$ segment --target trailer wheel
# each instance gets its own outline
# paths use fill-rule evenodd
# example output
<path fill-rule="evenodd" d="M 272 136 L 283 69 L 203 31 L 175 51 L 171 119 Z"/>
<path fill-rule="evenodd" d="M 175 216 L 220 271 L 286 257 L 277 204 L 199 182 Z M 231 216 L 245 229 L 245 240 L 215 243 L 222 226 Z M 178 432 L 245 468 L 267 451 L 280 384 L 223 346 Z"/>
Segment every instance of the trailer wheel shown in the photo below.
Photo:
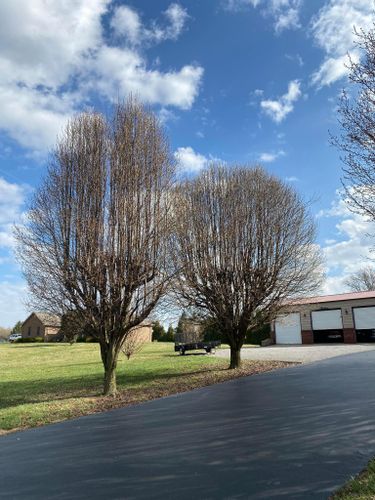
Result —
<path fill-rule="evenodd" d="M 211 353 L 211 348 L 206 348 L 206 353 Z"/>

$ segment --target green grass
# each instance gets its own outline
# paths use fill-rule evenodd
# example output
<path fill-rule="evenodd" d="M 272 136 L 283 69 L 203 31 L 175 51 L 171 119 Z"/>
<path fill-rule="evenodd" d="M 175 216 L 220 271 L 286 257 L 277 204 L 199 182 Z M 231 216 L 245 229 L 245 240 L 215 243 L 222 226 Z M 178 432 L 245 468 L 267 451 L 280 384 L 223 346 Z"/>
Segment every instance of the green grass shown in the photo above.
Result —
<path fill-rule="evenodd" d="M 49 415 L 51 411 L 56 418 L 86 411 L 92 406 L 92 398 L 100 396 L 102 388 L 103 371 L 98 344 L 89 344 L 79 343 L 74 345 L 64 344 L 36 344 L 0 345 L 0 354 L 1 377 L 0 386 L 0 429 L 7 429 L 37 425 L 45 420 L 50 420 Z M 118 368 L 118 384 L 120 389 L 126 385 L 128 390 L 143 386 L 147 386 L 149 382 L 159 379 L 167 379 L 171 375 L 198 370 L 204 366 L 216 364 L 216 360 L 210 357 L 193 356 L 180 359 L 173 353 L 173 344 L 160 344 L 154 343 L 146 346 L 139 354 L 129 361 L 121 357 Z"/>
<path fill-rule="evenodd" d="M 117 375 L 119 394 L 117 398 L 105 398 L 101 396 L 103 376 L 103 369 L 100 357 L 98 344 L 79 343 L 74 345 L 64 344 L 0 344 L 0 432 L 36 426 L 119 406 L 140 402 L 237 377 L 284 366 L 286 364 L 263 362 L 244 363 L 244 369 L 227 371 L 228 361 L 205 355 L 192 355 L 180 356 L 174 352 L 172 343 L 157 343 L 147 344 L 142 351 L 128 361 L 123 355 L 118 363 Z"/>
<path fill-rule="evenodd" d="M 370 462 L 365 470 L 360 474 L 347 483 L 347 484 L 331 497 L 334 500 L 366 500 L 375 499 L 375 459 Z"/>

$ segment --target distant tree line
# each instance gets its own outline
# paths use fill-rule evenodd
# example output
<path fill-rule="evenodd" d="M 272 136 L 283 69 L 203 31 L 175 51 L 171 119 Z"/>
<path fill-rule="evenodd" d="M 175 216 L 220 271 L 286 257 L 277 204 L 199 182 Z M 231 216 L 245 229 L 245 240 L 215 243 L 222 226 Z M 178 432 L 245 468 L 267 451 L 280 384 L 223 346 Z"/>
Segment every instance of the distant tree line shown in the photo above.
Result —
<path fill-rule="evenodd" d="M 153 322 L 152 335 L 152 340 L 154 341 L 165 342 L 174 342 L 175 336 L 175 330 L 172 325 L 169 325 L 168 329 L 166 331 L 163 325 L 158 321 Z"/>

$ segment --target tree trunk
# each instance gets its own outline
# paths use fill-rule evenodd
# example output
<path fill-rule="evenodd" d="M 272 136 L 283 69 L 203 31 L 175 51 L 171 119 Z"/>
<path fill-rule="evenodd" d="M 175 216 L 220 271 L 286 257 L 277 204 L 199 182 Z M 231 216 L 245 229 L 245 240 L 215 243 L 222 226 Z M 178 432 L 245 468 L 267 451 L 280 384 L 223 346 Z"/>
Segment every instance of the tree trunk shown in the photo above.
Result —
<path fill-rule="evenodd" d="M 116 375 L 116 369 L 113 365 L 105 369 L 103 394 L 106 396 L 115 396 L 117 392 Z"/>
<path fill-rule="evenodd" d="M 241 364 L 241 349 L 236 346 L 231 346 L 230 349 L 230 364 L 229 369 L 233 369 L 240 368 Z"/>
<path fill-rule="evenodd" d="M 116 375 L 116 371 L 118 355 L 114 345 L 110 343 L 100 343 L 101 355 L 104 367 L 104 381 L 103 394 L 106 396 L 115 396 L 117 392 Z"/>

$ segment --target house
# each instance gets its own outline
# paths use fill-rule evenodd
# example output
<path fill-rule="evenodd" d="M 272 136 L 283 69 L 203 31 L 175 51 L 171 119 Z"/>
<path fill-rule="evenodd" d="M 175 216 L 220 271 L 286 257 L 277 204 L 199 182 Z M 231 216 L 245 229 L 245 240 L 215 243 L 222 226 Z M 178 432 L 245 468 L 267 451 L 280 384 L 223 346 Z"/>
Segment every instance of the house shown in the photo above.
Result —
<path fill-rule="evenodd" d="M 53 341 L 54 339 L 60 331 L 61 323 L 61 319 L 59 316 L 43 312 L 33 312 L 22 324 L 22 338 L 37 337 L 42 337 L 47 342 Z M 152 342 L 152 322 L 145 321 L 133 329 L 138 335 L 142 336 L 144 342 Z"/>
<path fill-rule="evenodd" d="M 46 342 L 50 341 L 59 333 L 61 324 L 61 319 L 59 316 L 50 314 L 45 312 L 32 312 L 28 317 L 23 323 L 21 332 L 23 338 L 38 337 L 42 337 Z"/>
<path fill-rule="evenodd" d="M 145 343 L 150 342 L 152 342 L 152 322 L 144 321 L 141 323 L 136 327 L 132 330 L 138 334 L 142 339 Z"/>
<path fill-rule="evenodd" d="M 308 344 L 330 342 L 338 342 L 351 343 L 375 341 L 375 291 L 363 291 L 334 295 L 318 296 L 291 301 L 286 304 L 283 310 L 272 323 L 271 330 L 272 340 L 277 344 Z"/>

